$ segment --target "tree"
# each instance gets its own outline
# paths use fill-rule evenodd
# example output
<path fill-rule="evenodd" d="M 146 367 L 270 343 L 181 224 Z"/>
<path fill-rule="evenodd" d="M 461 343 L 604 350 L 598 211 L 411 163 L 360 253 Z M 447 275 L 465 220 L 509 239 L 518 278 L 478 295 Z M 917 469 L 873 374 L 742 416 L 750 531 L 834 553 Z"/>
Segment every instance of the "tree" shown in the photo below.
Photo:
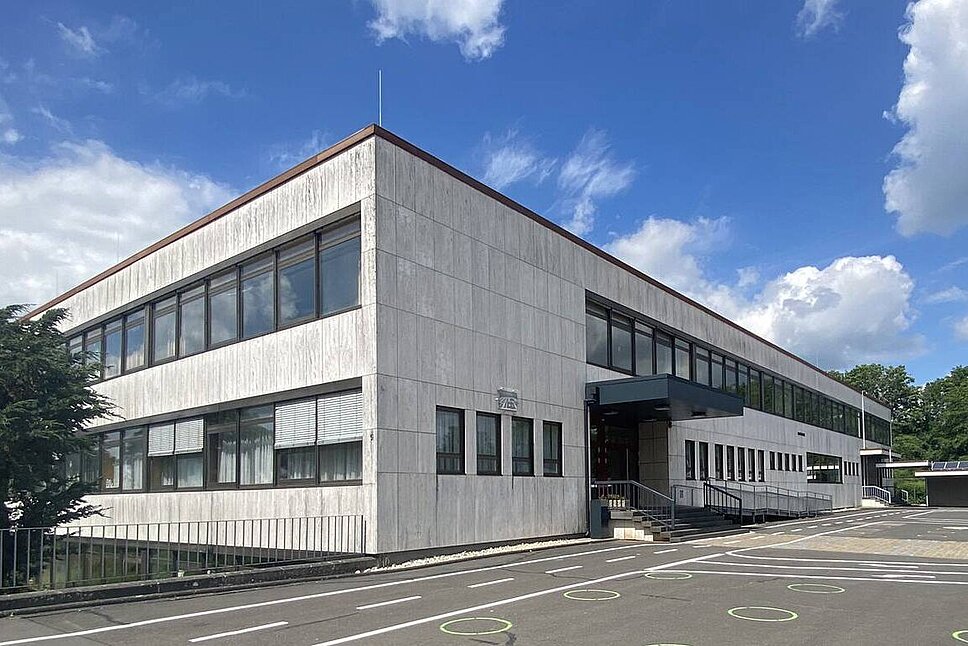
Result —
<path fill-rule="evenodd" d="M 24 306 L 14 305 L 0 308 L 0 532 L 27 527 L 50 527 L 96 514 L 99 509 L 81 500 L 97 486 L 66 475 L 63 466 L 67 457 L 88 450 L 91 442 L 81 432 L 90 421 L 113 414 L 110 402 L 89 387 L 96 367 L 83 356 L 69 357 L 64 336 L 56 328 L 66 317 L 65 310 L 50 310 L 36 320 L 23 320 Z M 9 565 L 12 554 L 4 553 L 0 557 Z M 12 541 L 6 541 L 3 552 L 9 552 Z"/>
<path fill-rule="evenodd" d="M 886 366 L 879 364 L 861 364 L 846 372 L 830 371 L 831 376 L 842 381 L 874 398 L 878 399 L 887 404 L 892 410 L 895 434 L 914 434 L 920 420 L 920 391 L 914 384 L 914 379 L 908 372 L 904 365 Z"/>
<path fill-rule="evenodd" d="M 957 366 L 944 378 L 930 382 L 924 386 L 924 415 L 928 441 L 938 460 L 968 460 L 968 366 Z"/>

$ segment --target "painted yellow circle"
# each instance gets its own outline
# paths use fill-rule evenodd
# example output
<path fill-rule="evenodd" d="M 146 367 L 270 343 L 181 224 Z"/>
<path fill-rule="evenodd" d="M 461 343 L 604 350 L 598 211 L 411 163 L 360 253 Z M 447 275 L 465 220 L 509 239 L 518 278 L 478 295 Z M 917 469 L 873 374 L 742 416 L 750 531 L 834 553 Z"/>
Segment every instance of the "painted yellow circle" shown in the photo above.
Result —
<path fill-rule="evenodd" d="M 798 618 L 798 614 L 792 611 L 780 608 L 753 606 L 731 608 L 727 611 L 729 615 L 735 618 L 752 621 L 761 622 L 784 622 L 793 620 Z M 745 616 L 739 613 L 750 610 L 759 610 L 776 612 L 785 614 L 785 616 L 777 618 L 765 618 Z"/>
<path fill-rule="evenodd" d="M 478 636 L 489 635 L 507 631 L 514 625 L 510 622 L 504 619 L 489 617 L 471 617 L 452 620 L 441 624 L 439 628 L 444 633 L 457 636 Z M 496 622 L 501 625 L 493 629 L 481 631 L 465 631 L 455 630 L 450 627 L 454 625 L 465 622 L 475 622 L 473 621 L 488 622 Z"/>
<path fill-rule="evenodd" d="M 659 580 L 683 580 L 692 578 L 692 574 L 686 572 L 668 571 L 658 571 L 656 572 L 646 572 L 643 577 Z"/>
<path fill-rule="evenodd" d="M 819 594 L 837 594 L 846 592 L 846 589 L 842 587 L 833 585 L 816 583 L 795 583 L 787 586 L 787 588 L 793 591 L 806 593 Z"/>
<path fill-rule="evenodd" d="M 968 630 L 961 630 L 952 633 L 952 638 L 959 642 L 968 643 Z"/>
<path fill-rule="evenodd" d="M 591 589 L 582 589 L 578 590 L 570 590 L 564 593 L 563 596 L 572 600 L 587 601 L 601 601 L 614 599 L 622 596 L 618 592 L 609 590 Z"/>

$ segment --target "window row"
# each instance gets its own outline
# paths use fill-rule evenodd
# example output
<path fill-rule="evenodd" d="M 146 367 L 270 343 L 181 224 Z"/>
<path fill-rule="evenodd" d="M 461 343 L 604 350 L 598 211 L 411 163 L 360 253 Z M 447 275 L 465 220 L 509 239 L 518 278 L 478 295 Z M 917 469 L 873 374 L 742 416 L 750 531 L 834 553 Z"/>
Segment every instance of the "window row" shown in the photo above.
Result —
<path fill-rule="evenodd" d="M 586 361 L 591 364 L 638 376 L 670 374 L 742 397 L 747 407 L 856 437 L 861 437 L 860 411 L 854 407 L 832 399 L 744 363 L 719 351 L 677 337 L 672 333 L 589 300 L 586 304 Z M 868 439 L 889 445 L 889 422 L 867 413 L 865 420 Z"/>
<path fill-rule="evenodd" d="M 792 454 L 770 451 L 770 470 L 793 472 L 803 472 L 803 455 Z"/>
<path fill-rule="evenodd" d="M 359 306 L 360 243 L 360 220 L 355 216 L 222 271 L 99 326 L 72 337 L 67 342 L 71 356 L 83 355 L 85 362 L 99 365 L 100 379 L 106 379 L 305 322 Z"/>
<path fill-rule="evenodd" d="M 844 476 L 860 476 L 860 462 L 845 461 L 843 462 L 844 468 Z"/>
<path fill-rule="evenodd" d="M 806 466 L 807 482 L 814 483 L 828 483 L 839 484 L 843 482 L 842 475 L 842 459 L 839 457 L 808 452 L 806 455 Z"/>
<path fill-rule="evenodd" d="M 751 448 L 728 446 L 715 443 L 713 461 L 713 479 L 738 481 L 765 482 L 765 451 Z M 685 440 L 685 479 L 690 480 L 710 480 L 709 461 L 709 443 Z"/>
<path fill-rule="evenodd" d="M 306 485 L 362 480 L 362 394 L 359 390 L 328 394 L 313 398 L 219 412 L 208 415 L 102 433 L 94 436 L 92 448 L 86 453 L 66 456 L 64 463 L 65 475 L 96 484 L 101 492 L 131 492 Z"/>
<path fill-rule="evenodd" d="M 436 410 L 436 465 L 438 474 L 465 474 L 465 410 L 438 406 Z M 476 475 L 501 475 L 505 472 L 502 467 L 502 416 L 490 413 L 476 412 L 474 416 L 477 452 L 476 457 Z M 534 436 L 534 420 L 520 417 L 511 417 L 510 439 L 511 443 L 511 476 L 535 476 Z M 559 476 L 563 475 L 562 460 L 562 424 L 551 421 L 541 421 L 541 440 L 543 452 L 541 472 L 544 476 Z"/>

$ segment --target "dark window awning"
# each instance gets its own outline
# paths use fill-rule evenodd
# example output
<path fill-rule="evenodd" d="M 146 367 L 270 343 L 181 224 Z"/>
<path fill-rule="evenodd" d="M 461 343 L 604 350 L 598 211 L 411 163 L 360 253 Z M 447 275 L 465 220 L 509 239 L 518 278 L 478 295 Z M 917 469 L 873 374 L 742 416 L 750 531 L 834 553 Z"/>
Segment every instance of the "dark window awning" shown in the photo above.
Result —
<path fill-rule="evenodd" d="M 743 415 L 744 402 L 742 397 L 670 375 L 659 375 L 586 383 L 586 399 L 597 413 L 608 416 L 620 416 L 622 422 L 674 421 Z"/>

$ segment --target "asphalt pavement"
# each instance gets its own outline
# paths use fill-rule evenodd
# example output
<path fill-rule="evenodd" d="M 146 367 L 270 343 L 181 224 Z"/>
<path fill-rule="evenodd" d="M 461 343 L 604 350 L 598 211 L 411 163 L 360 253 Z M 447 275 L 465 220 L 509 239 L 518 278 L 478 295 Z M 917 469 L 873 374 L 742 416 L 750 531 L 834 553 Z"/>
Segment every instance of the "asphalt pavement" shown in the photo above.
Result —
<path fill-rule="evenodd" d="M 968 510 L 893 508 L 845 512 L 823 517 L 755 527 L 750 534 L 679 544 L 609 541 L 580 544 L 527 553 L 507 554 L 417 569 L 379 571 L 346 578 L 180 598 L 142 601 L 0 619 L 0 646 L 19 644 L 260 644 L 314 646 L 345 644 L 535 644 L 578 645 L 627 644 L 742 645 L 759 644 L 968 644 L 968 559 L 961 556 L 968 545 Z"/>

